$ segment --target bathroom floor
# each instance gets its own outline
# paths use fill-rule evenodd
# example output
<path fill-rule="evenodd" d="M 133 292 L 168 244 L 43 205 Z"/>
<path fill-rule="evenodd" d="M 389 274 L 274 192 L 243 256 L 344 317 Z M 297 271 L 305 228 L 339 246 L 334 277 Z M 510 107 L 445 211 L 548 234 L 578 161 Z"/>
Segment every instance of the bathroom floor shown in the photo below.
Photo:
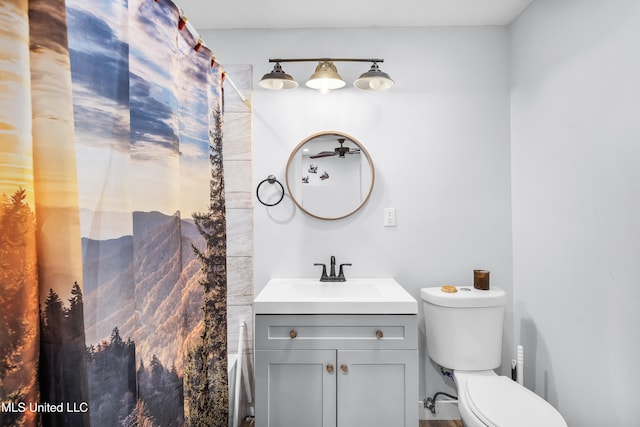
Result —
<path fill-rule="evenodd" d="M 421 420 L 419 423 L 419 427 L 463 427 L 462 421 L 458 420 Z"/>
<path fill-rule="evenodd" d="M 419 423 L 419 427 L 463 427 L 462 421 L 457 420 L 430 420 L 432 421 L 424 420 L 420 420 Z M 246 418 L 242 423 L 240 427 L 254 427 L 254 420 L 250 418 Z"/>

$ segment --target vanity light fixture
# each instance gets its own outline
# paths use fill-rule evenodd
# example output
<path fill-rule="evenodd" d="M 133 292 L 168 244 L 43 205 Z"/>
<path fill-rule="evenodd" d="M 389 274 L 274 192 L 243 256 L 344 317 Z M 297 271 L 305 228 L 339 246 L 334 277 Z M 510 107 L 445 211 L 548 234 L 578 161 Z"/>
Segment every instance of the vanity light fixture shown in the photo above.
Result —
<path fill-rule="evenodd" d="M 334 62 L 368 62 L 372 63 L 371 68 L 360 76 L 354 83 L 354 87 L 365 90 L 382 90 L 387 89 L 393 86 L 394 82 L 387 73 L 382 72 L 377 64 L 385 61 L 381 59 L 339 58 L 308 58 L 304 59 L 296 58 L 289 59 L 283 58 L 278 59 L 269 59 L 269 63 L 275 63 L 273 71 L 264 75 L 258 84 L 264 88 L 274 90 L 297 88 L 298 84 L 292 76 L 284 72 L 280 64 L 284 62 L 319 62 L 314 72 L 306 83 L 307 87 L 318 90 L 322 93 L 326 93 L 332 90 L 344 87 L 346 84 L 338 72 Z"/>
<path fill-rule="evenodd" d="M 279 62 L 276 62 L 273 70 L 269 73 L 265 74 L 261 80 L 260 79 L 259 85 L 264 88 L 274 90 L 286 89 L 290 89 L 298 87 L 298 83 L 294 80 L 292 76 L 284 72 Z"/>
<path fill-rule="evenodd" d="M 367 90 L 384 90 L 393 86 L 394 82 L 387 73 L 380 71 L 378 64 L 374 61 L 369 71 L 364 73 L 354 82 L 354 86 L 360 89 Z"/>
<path fill-rule="evenodd" d="M 321 93 L 326 93 L 330 90 L 338 89 L 343 87 L 347 84 L 338 73 L 336 68 L 332 61 L 325 60 L 327 61 L 320 61 L 314 72 L 306 83 L 306 86 L 310 88 L 320 90 Z"/>

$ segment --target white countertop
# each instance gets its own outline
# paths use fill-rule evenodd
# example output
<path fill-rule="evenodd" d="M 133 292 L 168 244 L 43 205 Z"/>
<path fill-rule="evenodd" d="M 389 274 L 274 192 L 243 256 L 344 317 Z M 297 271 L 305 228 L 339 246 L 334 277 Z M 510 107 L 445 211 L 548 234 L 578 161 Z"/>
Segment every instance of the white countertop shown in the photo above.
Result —
<path fill-rule="evenodd" d="M 271 279 L 254 300 L 254 314 L 418 314 L 417 302 L 396 280 L 389 278 L 380 278 L 364 279 L 349 279 L 345 282 L 321 282 L 317 279 Z"/>

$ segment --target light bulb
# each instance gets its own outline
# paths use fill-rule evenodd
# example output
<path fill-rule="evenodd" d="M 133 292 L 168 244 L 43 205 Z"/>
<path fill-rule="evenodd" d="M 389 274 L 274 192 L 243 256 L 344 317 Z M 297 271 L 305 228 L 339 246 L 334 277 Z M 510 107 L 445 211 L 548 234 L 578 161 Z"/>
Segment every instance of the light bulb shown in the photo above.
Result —
<path fill-rule="evenodd" d="M 284 84 L 282 80 L 280 79 L 273 79 L 271 86 L 273 90 L 279 90 L 283 88 Z"/>
<path fill-rule="evenodd" d="M 369 86 L 372 90 L 376 90 L 380 88 L 381 84 L 380 80 L 375 78 L 374 78 L 369 81 Z"/>

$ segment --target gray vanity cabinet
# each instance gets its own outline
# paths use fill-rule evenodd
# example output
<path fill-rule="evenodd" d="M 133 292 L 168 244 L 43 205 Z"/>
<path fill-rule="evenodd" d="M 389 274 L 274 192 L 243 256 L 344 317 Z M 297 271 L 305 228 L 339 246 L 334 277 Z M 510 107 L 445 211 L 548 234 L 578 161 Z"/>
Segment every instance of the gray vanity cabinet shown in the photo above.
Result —
<path fill-rule="evenodd" d="M 255 357 L 256 407 L 256 426 L 287 427 L 336 427 L 336 397 L 335 370 L 332 375 L 326 371 L 327 361 L 335 360 L 335 351 L 327 350 L 318 350 L 314 351 L 302 350 L 287 351 L 287 350 L 257 351 Z"/>
<path fill-rule="evenodd" d="M 418 423 L 418 378 L 417 315 L 256 315 L 255 340 L 256 427 L 352 427 L 356 426 L 379 427 L 415 427 Z"/>

